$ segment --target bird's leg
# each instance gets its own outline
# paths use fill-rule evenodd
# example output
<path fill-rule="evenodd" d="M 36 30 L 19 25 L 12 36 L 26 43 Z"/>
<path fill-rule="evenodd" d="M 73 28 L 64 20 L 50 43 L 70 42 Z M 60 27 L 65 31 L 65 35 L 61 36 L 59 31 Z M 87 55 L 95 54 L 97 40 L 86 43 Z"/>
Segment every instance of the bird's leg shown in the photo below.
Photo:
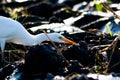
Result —
<path fill-rule="evenodd" d="M 1 45 L 0 43 L 1 49 L 1 62 L 4 63 L 8 61 L 5 60 L 4 53 L 5 45 L 5 41 L 3 40 L 1 40 Z"/>

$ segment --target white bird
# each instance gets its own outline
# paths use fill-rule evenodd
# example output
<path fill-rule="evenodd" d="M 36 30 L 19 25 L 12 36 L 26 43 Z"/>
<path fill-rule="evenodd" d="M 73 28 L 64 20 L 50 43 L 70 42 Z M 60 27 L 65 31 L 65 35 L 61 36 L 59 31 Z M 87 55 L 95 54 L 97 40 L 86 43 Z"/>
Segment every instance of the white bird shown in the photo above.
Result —
<path fill-rule="evenodd" d="M 73 41 L 66 38 L 62 35 L 58 33 L 51 33 L 47 34 L 47 37 L 45 33 L 42 33 L 37 35 L 33 35 L 28 32 L 23 26 L 22 24 L 17 21 L 10 18 L 5 17 L 1 16 L 0 17 L 0 45 L 2 54 L 1 61 L 5 61 L 4 55 L 4 51 L 6 42 L 12 42 L 12 43 L 24 45 L 29 46 L 40 44 L 41 42 L 46 41 L 53 40 L 51 41 L 63 43 L 75 44 L 77 43 Z M 50 39 L 47 38 L 49 37 Z"/>

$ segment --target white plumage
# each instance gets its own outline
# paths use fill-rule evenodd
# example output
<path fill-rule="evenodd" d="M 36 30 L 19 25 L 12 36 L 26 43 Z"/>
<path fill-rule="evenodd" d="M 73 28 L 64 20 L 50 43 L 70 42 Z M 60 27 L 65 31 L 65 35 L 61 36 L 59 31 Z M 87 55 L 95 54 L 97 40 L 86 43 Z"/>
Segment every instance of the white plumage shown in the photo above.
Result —
<path fill-rule="evenodd" d="M 17 21 L 13 20 L 10 18 L 5 17 L 1 16 L 0 17 L 0 44 L 2 55 L 2 62 L 4 59 L 4 53 L 5 43 L 7 42 L 11 42 L 16 44 L 20 44 L 30 46 L 39 44 L 44 41 L 49 41 L 48 37 L 51 38 L 49 39 L 55 42 L 66 43 L 66 42 L 72 44 L 77 44 L 73 41 L 69 40 L 60 34 L 58 33 L 54 33 L 46 34 L 49 36 L 45 36 L 47 35 L 44 33 L 39 34 L 37 35 L 33 35 L 28 32 L 22 25 L 23 24 L 21 24 Z"/>

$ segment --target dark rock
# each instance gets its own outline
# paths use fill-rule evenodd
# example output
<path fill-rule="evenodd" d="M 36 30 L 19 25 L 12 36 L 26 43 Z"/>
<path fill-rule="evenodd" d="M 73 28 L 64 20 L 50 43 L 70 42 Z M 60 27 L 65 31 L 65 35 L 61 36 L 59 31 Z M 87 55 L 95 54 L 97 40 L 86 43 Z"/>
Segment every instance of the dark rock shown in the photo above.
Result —
<path fill-rule="evenodd" d="M 51 18 L 50 16 L 49 23 L 64 23 L 62 19 L 60 18 L 58 18 L 54 16 L 52 16 Z"/>
<path fill-rule="evenodd" d="M 15 66 L 10 64 L 9 64 L 4 67 L 0 69 L 0 79 L 3 80 L 8 76 L 12 74 L 14 69 L 15 69 Z"/>
<path fill-rule="evenodd" d="M 66 67 L 68 68 L 68 73 L 70 73 L 75 72 L 81 74 L 88 74 L 90 72 L 86 69 L 82 67 L 84 66 L 77 61 L 78 60 L 71 60 L 70 63 L 71 63 L 70 66 Z"/>
<path fill-rule="evenodd" d="M 36 16 L 33 15 L 29 16 L 19 16 L 17 20 L 21 23 L 34 22 L 46 21 L 45 20 L 45 18 L 43 18 Z"/>
<path fill-rule="evenodd" d="M 100 16 L 95 15 L 91 15 L 87 14 L 89 15 L 84 15 L 84 17 L 76 21 L 75 21 L 73 25 L 78 26 L 82 26 L 87 24 L 100 18 L 102 17 Z"/>
<path fill-rule="evenodd" d="M 26 8 L 29 14 L 34 15 L 41 17 L 46 17 L 44 18 L 49 19 L 50 15 L 51 17 L 53 12 L 53 7 L 51 3 L 49 2 L 39 2 L 39 3 L 28 6 Z"/>
<path fill-rule="evenodd" d="M 6 11 L 2 9 L 0 9 L 0 16 L 10 17 L 10 14 Z"/>
<path fill-rule="evenodd" d="M 24 76 L 28 76 L 26 77 L 32 76 L 32 77 L 36 75 L 38 75 L 42 77 L 45 77 L 47 73 L 51 73 L 55 75 L 58 74 L 62 74 L 60 73 L 64 71 L 62 70 L 64 66 L 63 65 L 63 61 L 60 55 L 58 55 L 56 51 L 52 49 L 52 47 L 46 44 L 44 45 L 40 45 L 40 46 L 38 45 L 34 47 L 31 47 L 28 53 L 26 54 L 25 59 L 25 64 L 23 70 L 24 68 L 23 72 Z"/>
<path fill-rule="evenodd" d="M 87 47 L 87 43 L 85 42 L 80 42 L 80 45 L 73 45 L 69 48 L 67 49 L 69 50 L 64 51 L 63 54 L 66 58 L 68 60 L 78 60 L 81 64 L 86 66 L 90 63 L 89 60 L 89 55 L 90 55 L 88 50 Z M 80 46 L 83 45 L 84 44 L 84 46 Z"/>
<path fill-rule="evenodd" d="M 112 51 L 110 50 L 107 51 L 107 55 L 109 60 L 108 72 L 110 73 L 111 72 L 119 73 L 120 71 L 120 57 L 119 59 L 120 55 L 120 51 L 116 49 L 115 50 L 112 54 Z"/>
<path fill-rule="evenodd" d="M 42 21 L 47 21 L 45 20 L 47 19 L 36 16 L 33 15 L 29 16 L 20 16 L 17 18 L 17 22 L 18 21 L 23 24 L 26 29 L 30 28 L 35 26 L 42 25 Z"/>
<path fill-rule="evenodd" d="M 5 3 L 0 4 L 0 8 L 1 7 L 3 6 L 12 8 L 21 7 L 25 7 L 30 5 L 36 3 L 36 1 L 26 1 L 24 2 L 20 2 L 22 3 L 17 2 Z"/>
<path fill-rule="evenodd" d="M 58 10 L 53 12 L 53 15 L 57 17 L 62 19 L 63 20 L 73 16 L 76 16 L 77 14 L 78 13 L 74 11 L 73 12 L 71 8 L 67 7 L 66 8 L 62 8 Z"/>

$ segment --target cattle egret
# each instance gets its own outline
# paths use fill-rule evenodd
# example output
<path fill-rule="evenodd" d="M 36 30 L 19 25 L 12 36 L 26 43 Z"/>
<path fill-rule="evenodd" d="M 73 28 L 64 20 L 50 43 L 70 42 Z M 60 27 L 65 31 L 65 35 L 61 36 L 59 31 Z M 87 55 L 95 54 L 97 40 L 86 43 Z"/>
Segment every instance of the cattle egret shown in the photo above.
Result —
<path fill-rule="evenodd" d="M 51 41 L 63 43 L 76 44 L 75 42 L 66 38 L 62 35 L 58 33 L 51 33 L 47 34 L 47 37 L 45 33 L 42 33 L 37 35 L 33 35 L 28 32 L 23 26 L 22 24 L 17 21 L 10 18 L 5 17 L 1 16 L 0 17 L 0 45 L 2 54 L 1 61 L 5 61 L 4 55 L 5 43 L 8 42 L 12 42 L 12 43 L 24 45 L 29 46 L 35 45 L 39 44 L 44 41 L 48 41 L 51 40 Z M 49 36 L 49 40 L 48 38 Z"/>

